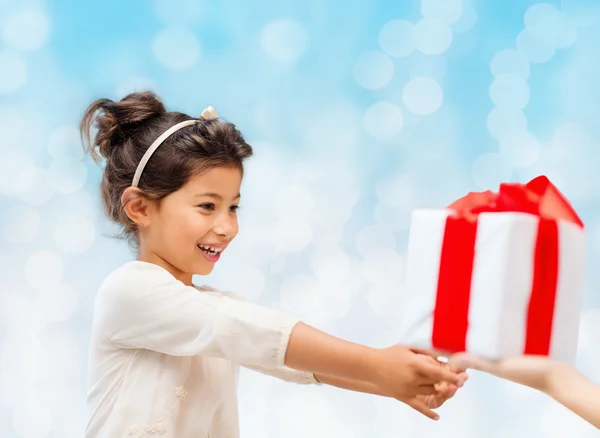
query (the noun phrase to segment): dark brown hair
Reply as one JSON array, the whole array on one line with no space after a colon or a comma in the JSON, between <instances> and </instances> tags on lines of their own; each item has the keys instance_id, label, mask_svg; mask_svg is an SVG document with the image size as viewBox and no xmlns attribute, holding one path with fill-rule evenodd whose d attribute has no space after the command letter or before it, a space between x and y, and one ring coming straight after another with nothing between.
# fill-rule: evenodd
<instances>
[{"instance_id":1,"label":"dark brown hair","mask_svg":"<svg viewBox=\"0 0 600 438\"><path fill-rule=\"evenodd\" d=\"M117 103L108 99L98 99L87 108L80 125L84 146L98 164L102 156L106 160L102 175L101 191L105 212L110 219L122 225L123 233L121 237L130 238L134 245L137 239L137 227L125 213L121 201L122 194L131 184L137 167L147 149L160 135L175 124L194 118L179 112L167 112L161 100L152 92L131 93ZM144 196L157 202L182 187L190 177L215 167L235 167L243 171L243 161L252 155L252 150L234 124L216 119L201 122L183 128L168 137L152 155L144 169L138 186ZM90 134L93 127L97 129L95 135Z\"/></svg>"}]
</instances>

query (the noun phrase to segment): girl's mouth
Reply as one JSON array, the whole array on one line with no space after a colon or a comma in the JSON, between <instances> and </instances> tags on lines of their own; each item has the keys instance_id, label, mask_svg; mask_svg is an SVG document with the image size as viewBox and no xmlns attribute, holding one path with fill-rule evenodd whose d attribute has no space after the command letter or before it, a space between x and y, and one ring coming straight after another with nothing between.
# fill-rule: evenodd
<instances>
[{"instance_id":1,"label":"girl's mouth","mask_svg":"<svg viewBox=\"0 0 600 438\"><path fill-rule=\"evenodd\" d=\"M213 263L219 260L220 256L221 253L224 248L222 247L218 247L207 245L202 244L198 244L197 246L208 261Z\"/></svg>"}]
</instances>

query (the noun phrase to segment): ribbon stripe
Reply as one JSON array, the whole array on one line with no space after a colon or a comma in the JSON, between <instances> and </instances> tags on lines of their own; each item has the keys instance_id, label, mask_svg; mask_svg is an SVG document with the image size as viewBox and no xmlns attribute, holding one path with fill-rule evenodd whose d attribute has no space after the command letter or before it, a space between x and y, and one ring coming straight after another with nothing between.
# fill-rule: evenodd
<instances>
[{"instance_id":1,"label":"ribbon stripe","mask_svg":"<svg viewBox=\"0 0 600 438\"><path fill-rule=\"evenodd\" d=\"M534 272L532 288L528 310L526 339L524 354L541 355L548 356L550 351L558 278L559 260L558 227L556 220L540 219L534 257Z\"/></svg>"},{"instance_id":2,"label":"ribbon stripe","mask_svg":"<svg viewBox=\"0 0 600 438\"><path fill-rule=\"evenodd\" d=\"M437 298L434 313L432 341L433 347L444 351L457 352L466 351L466 343L468 327L468 319L472 274L475 255L475 244L477 229L477 222L462 218L447 217L440 259L440 267L438 281Z\"/></svg>"}]
</instances>

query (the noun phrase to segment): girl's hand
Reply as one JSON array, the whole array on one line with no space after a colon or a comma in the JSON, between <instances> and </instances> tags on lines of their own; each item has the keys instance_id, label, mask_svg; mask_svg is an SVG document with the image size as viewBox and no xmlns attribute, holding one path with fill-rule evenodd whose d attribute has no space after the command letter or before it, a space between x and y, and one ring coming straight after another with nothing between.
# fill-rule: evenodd
<instances>
[{"instance_id":1,"label":"girl's hand","mask_svg":"<svg viewBox=\"0 0 600 438\"><path fill-rule=\"evenodd\" d=\"M454 394L458 388L462 386L466 379L466 374L459 372L455 372L429 355L418 353L399 345L378 351L378 364L372 383L376 385L382 393L386 394L403 402L430 418L436 420L440 417L431 409L438 407Z\"/></svg>"},{"instance_id":2,"label":"girl's hand","mask_svg":"<svg viewBox=\"0 0 600 438\"><path fill-rule=\"evenodd\" d=\"M424 403L429 409L436 409L442 406L446 401L454 396L458 389L457 385L442 382L435 385L436 393L432 395L423 395L417 396L417 399ZM445 368L449 369L454 373L458 375L466 381L468 377L465 369L449 365L438 361L430 356L430 360Z\"/></svg>"},{"instance_id":3,"label":"girl's hand","mask_svg":"<svg viewBox=\"0 0 600 438\"><path fill-rule=\"evenodd\" d=\"M461 368L468 368L478 370L484 372L545 392L550 390L554 376L561 373L561 370L567 366L551 360L546 357L536 356L525 356L505 359L497 361L491 361L476 357L465 353L454 355L449 362L454 366Z\"/></svg>"}]
</instances>

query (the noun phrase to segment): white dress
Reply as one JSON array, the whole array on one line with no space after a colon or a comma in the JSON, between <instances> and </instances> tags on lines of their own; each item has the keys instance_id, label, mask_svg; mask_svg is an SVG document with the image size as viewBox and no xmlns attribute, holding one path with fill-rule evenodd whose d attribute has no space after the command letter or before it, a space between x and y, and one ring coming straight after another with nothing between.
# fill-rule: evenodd
<instances>
[{"instance_id":1,"label":"white dress","mask_svg":"<svg viewBox=\"0 0 600 438\"><path fill-rule=\"evenodd\" d=\"M205 287L186 286L164 269L154 264L135 261L127 264L110 274L100 288L96 298L90 357L90 390L87 398L92 413L84 436L91 438L149 437L172 438L237 438L239 434L237 391L239 365L289 381L304 384L318 384L312 374L293 370L283 365L290 334L298 319L280 312L249 303L229 294Z\"/></svg>"}]
</instances>

